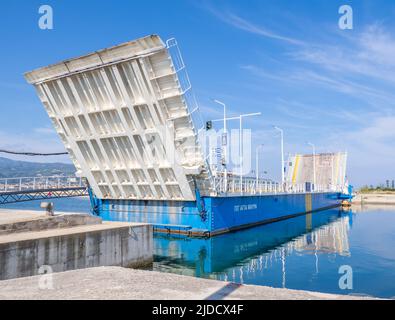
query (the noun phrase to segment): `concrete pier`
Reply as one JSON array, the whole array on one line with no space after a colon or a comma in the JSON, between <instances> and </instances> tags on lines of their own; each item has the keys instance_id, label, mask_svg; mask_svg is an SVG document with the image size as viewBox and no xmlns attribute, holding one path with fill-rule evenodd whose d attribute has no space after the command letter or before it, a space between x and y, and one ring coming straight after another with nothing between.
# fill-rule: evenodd
<instances>
[{"instance_id":1,"label":"concrete pier","mask_svg":"<svg viewBox=\"0 0 395 320\"><path fill-rule=\"evenodd\" d=\"M56 272L100 266L115 266L138 267L152 264L153 252L153 237L152 226L140 223L103 222L99 218L82 214L59 214L53 217L49 217L37 212L15 212L15 210L1 210L0 215L0 280L36 275L48 271Z\"/></svg>"},{"instance_id":2,"label":"concrete pier","mask_svg":"<svg viewBox=\"0 0 395 320\"><path fill-rule=\"evenodd\" d=\"M233 283L158 272L129 269L118 267L101 267L77 270L58 273L52 275L38 276L2 281L0 281L0 299L9 299L13 300L22 299L62 300L83 299L133 299L172 300L176 299L183 300L214 300L229 299L278 300L288 299L298 300L302 299L313 300L327 300L372 299L368 297L361 297L295 290L283 289L252 285L242 285ZM48 287L42 286L43 282L50 285Z\"/></svg>"}]
</instances>

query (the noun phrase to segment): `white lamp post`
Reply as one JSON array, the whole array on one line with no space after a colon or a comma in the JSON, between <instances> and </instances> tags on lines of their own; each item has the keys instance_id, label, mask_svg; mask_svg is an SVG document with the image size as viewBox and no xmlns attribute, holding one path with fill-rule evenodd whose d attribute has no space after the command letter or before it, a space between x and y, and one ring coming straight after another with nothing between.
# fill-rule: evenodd
<instances>
[{"instance_id":1,"label":"white lamp post","mask_svg":"<svg viewBox=\"0 0 395 320\"><path fill-rule=\"evenodd\" d=\"M274 126L275 130L276 130L280 132L281 140L281 176L282 188L284 188L285 179L284 174L284 139L283 130L280 128L276 126Z\"/></svg>"},{"instance_id":2,"label":"white lamp post","mask_svg":"<svg viewBox=\"0 0 395 320\"><path fill-rule=\"evenodd\" d=\"M226 105L222 102L218 100L214 99L213 101L223 106L223 122L224 134L224 138L222 138L222 149L224 161L223 165L224 169L224 189L223 189L226 194L227 190L227 138L226 111Z\"/></svg>"},{"instance_id":3,"label":"white lamp post","mask_svg":"<svg viewBox=\"0 0 395 320\"><path fill-rule=\"evenodd\" d=\"M310 145L313 149L313 186L312 190L314 191L315 190L316 180L316 165L315 154L316 156L315 149L315 145L309 142L308 141L308 145Z\"/></svg>"},{"instance_id":4,"label":"white lamp post","mask_svg":"<svg viewBox=\"0 0 395 320\"><path fill-rule=\"evenodd\" d=\"M258 191L259 181L259 149L263 147L263 144L261 144L256 147L256 192Z\"/></svg>"},{"instance_id":5,"label":"white lamp post","mask_svg":"<svg viewBox=\"0 0 395 320\"><path fill-rule=\"evenodd\" d=\"M243 149L242 130L242 121L244 117L248 117L261 115L260 111L259 113L257 113L243 114L239 116L239 126L240 124L239 133L239 140L240 162L239 160L240 164L240 191L242 195L243 193L243 188L242 190L243 184Z\"/></svg>"}]
</instances>

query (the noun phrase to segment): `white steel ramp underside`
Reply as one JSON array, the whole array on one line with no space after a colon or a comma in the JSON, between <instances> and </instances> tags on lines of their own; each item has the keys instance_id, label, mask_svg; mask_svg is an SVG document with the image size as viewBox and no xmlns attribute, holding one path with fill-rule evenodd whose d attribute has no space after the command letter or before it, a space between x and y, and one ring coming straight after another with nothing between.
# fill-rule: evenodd
<instances>
[{"instance_id":1,"label":"white steel ramp underside","mask_svg":"<svg viewBox=\"0 0 395 320\"><path fill-rule=\"evenodd\" d=\"M316 184L324 187L329 190L342 190L346 183L346 176L347 154L346 152L339 152L335 153L325 153L313 155L309 154L305 155L298 154L290 155L287 163L286 176L286 181L289 186L303 184L314 181L314 170L316 177L315 176Z\"/></svg>"},{"instance_id":2,"label":"white steel ramp underside","mask_svg":"<svg viewBox=\"0 0 395 320\"><path fill-rule=\"evenodd\" d=\"M189 99L190 91L189 79L175 40L171 40L165 45L159 37L154 35L36 70L25 74L27 81L35 86L37 93L67 150L80 176L86 177L96 196L103 199L195 200L195 180L198 184L202 194L209 193L212 187L210 174L198 140L199 130L204 130L203 121L198 125L197 117L199 110L194 101Z\"/></svg>"}]
</instances>

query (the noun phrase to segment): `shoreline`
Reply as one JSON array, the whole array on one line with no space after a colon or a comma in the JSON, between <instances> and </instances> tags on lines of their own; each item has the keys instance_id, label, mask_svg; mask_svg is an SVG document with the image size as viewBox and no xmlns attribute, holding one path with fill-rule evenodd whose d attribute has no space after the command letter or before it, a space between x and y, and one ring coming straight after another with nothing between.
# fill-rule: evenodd
<instances>
[{"instance_id":1,"label":"shoreline","mask_svg":"<svg viewBox=\"0 0 395 320\"><path fill-rule=\"evenodd\" d=\"M395 193L381 192L374 192L370 193L358 193L352 201L353 204L358 204L365 205L363 204L378 205L382 205L395 206Z\"/></svg>"}]
</instances>

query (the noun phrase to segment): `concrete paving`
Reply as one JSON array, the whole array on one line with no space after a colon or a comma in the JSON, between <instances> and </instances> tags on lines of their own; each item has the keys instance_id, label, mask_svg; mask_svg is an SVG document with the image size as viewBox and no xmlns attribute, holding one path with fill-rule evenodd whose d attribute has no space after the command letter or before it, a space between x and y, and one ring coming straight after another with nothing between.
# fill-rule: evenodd
<instances>
[{"instance_id":1,"label":"concrete paving","mask_svg":"<svg viewBox=\"0 0 395 320\"><path fill-rule=\"evenodd\" d=\"M7 234L13 234L27 232L43 231L53 229L70 228L78 226L83 226L97 224L101 224L103 220L99 217L86 214L58 214L53 216L43 215L39 213L29 212L9 212L5 211L0 213L1 218L0 223L0 238Z\"/></svg>"},{"instance_id":2,"label":"concrete paving","mask_svg":"<svg viewBox=\"0 0 395 320\"><path fill-rule=\"evenodd\" d=\"M141 226L145 226L148 224L142 223L114 222L109 222L105 221L100 224L90 225L77 226L70 228L48 229L50 230L28 232L18 233L9 234L0 236L0 244L23 241L29 241L47 238L64 236L68 236L87 233L118 229L119 228L133 228Z\"/></svg>"},{"instance_id":3,"label":"concrete paving","mask_svg":"<svg viewBox=\"0 0 395 320\"><path fill-rule=\"evenodd\" d=\"M283 289L251 285L242 285L226 282L151 271L137 270L119 267L98 267L64 272L41 276L36 276L3 281L0 281L0 299L17 299L64 300L81 299L85 300L92 299L123 299L184 300L215 300L228 299L279 300L288 299L318 300L327 299L334 300L367 299L367 298L343 295L337 295L313 292Z\"/></svg>"},{"instance_id":4,"label":"concrete paving","mask_svg":"<svg viewBox=\"0 0 395 320\"><path fill-rule=\"evenodd\" d=\"M36 219L44 218L46 216L44 211L40 212L41 211L26 210L4 209L0 209L0 224L7 224L24 221L28 221Z\"/></svg>"},{"instance_id":5,"label":"concrete paving","mask_svg":"<svg viewBox=\"0 0 395 320\"><path fill-rule=\"evenodd\" d=\"M9 224L18 222L29 221L40 219L47 217L46 213L44 209L41 211L35 210L13 209L6 209L0 208L0 224ZM55 211L55 216L66 215L80 215L84 213L78 212L67 212Z\"/></svg>"}]
</instances>

